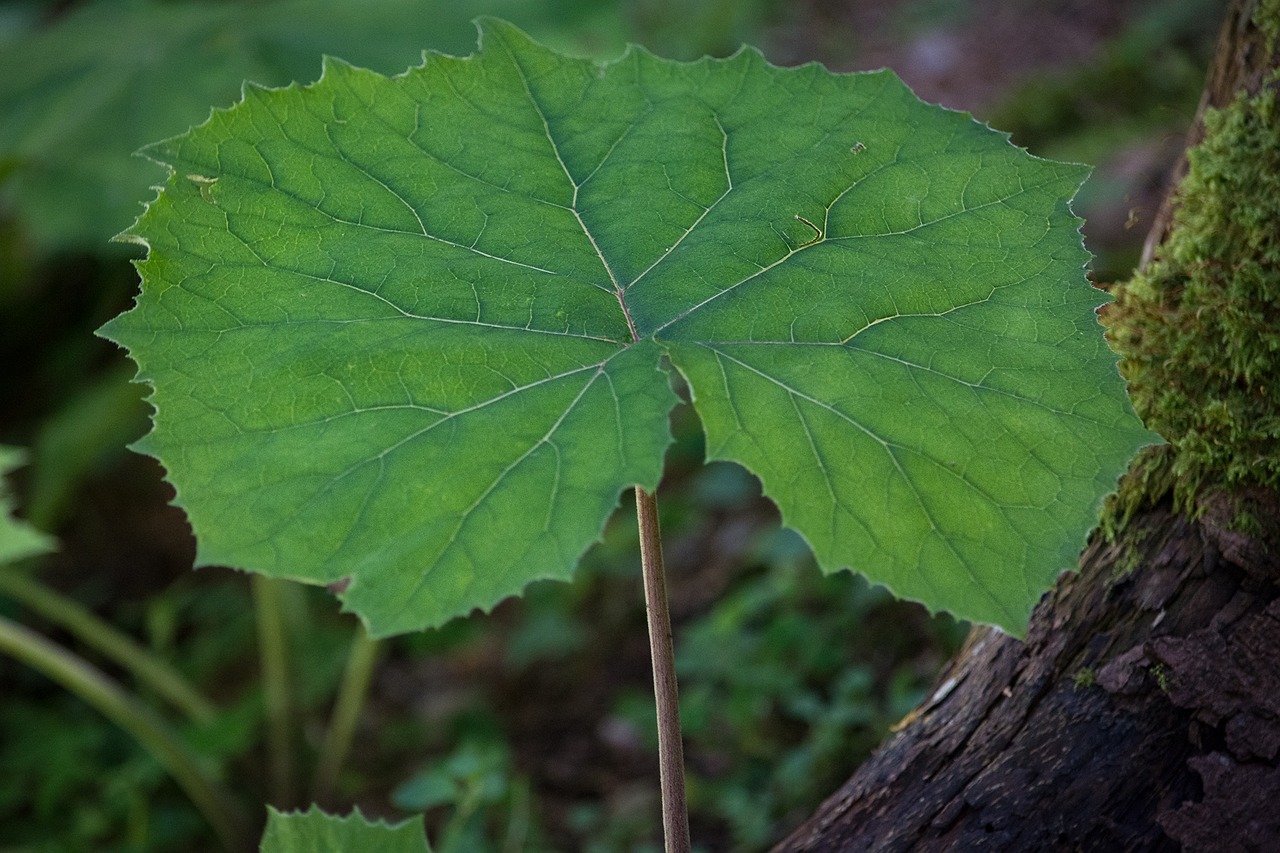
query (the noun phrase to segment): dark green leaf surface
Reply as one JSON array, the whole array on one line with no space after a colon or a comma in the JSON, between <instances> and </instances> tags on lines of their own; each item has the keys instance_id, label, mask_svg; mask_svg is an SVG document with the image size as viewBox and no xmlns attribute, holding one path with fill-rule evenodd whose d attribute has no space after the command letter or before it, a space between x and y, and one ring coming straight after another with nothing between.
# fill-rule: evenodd
<instances>
[{"instance_id":1,"label":"dark green leaf surface","mask_svg":"<svg viewBox=\"0 0 1280 853\"><path fill-rule=\"evenodd\" d=\"M852 566L904 596L1019 633L1042 590L1073 562L1100 502L1136 448L1152 440L1133 416L1093 311L1104 298L1082 276L1086 257L1069 204L1085 168L1035 159L969 117L922 104L889 72L836 76L817 66L777 69L749 49L728 60L675 64L637 49L607 66L555 55L505 23L485 22L479 54L467 59L436 56L395 80L333 61L315 86L247 93L244 103L150 152L174 173L132 233L150 247L137 308L107 327L154 387L155 428L143 447L164 461L200 540L199 559L320 583L350 578L344 599L379 635L414 629L496 602L539 577L566 577L629 485L657 485L673 397L662 354L688 379L713 457L746 464L829 571Z\"/></svg>"},{"instance_id":2,"label":"dark green leaf surface","mask_svg":"<svg viewBox=\"0 0 1280 853\"><path fill-rule=\"evenodd\" d=\"M355 853L359 851L377 851L381 853L429 853L421 815L391 826L382 821L368 822L357 808L347 817L330 816L314 806L305 813L281 813L268 806L268 822L259 850L263 853Z\"/></svg>"}]
</instances>

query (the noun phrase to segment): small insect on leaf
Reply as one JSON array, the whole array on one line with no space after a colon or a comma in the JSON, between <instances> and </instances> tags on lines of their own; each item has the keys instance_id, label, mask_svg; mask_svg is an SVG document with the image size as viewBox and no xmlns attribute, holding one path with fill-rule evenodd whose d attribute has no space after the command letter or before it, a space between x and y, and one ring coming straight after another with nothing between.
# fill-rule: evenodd
<instances>
[{"instance_id":1,"label":"small insect on leaf","mask_svg":"<svg viewBox=\"0 0 1280 853\"><path fill-rule=\"evenodd\" d=\"M801 222L806 225L814 231L814 236L813 238L797 247L797 250L805 248L819 242L823 239L823 231L807 219L797 214L793 218Z\"/></svg>"}]
</instances>

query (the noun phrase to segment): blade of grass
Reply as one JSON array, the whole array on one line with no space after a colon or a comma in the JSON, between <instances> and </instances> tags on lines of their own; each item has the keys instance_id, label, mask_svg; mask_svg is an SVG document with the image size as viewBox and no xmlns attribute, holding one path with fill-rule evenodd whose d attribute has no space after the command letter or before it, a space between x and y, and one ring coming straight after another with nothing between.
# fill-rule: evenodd
<instances>
[{"instance_id":1,"label":"blade of grass","mask_svg":"<svg viewBox=\"0 0 1280 853\"><path fill-rule=\"evenodd\" d=\"M382 646L378 641L370 637L362 624L357 623L329 725L320 748L313 790L314 799L322 805L334 795L339 772L349 752L353 737Z\"/></svg>"},{"instance_id":2,"label":"blade of grass","mask_svg":"<svg viewBox=\"0 0 1280 853\"><path fill-rule=\"evenodd\" d=\"M212 722L216 715L216 708L179 672L151 651L98 617L83 606L24 573L11 568L0 572L0 591L74 636L87 646L127 671L140 684L148 688L196 723L202 725Z\"/></svg>"},{"instance_id":3,"label":"blade of grass","mask_svg":"<svg viewBox=\"0 0 1280 853\"><path fill-rule=\"evenodd\" d=\"M282 810L294 807L297 797L293 739L293 701L282 587L285 582L254 574L251 581L259 641L260 675L264 697L268 766L268 787L271 804Z\"/></svg>"}]
</instances>

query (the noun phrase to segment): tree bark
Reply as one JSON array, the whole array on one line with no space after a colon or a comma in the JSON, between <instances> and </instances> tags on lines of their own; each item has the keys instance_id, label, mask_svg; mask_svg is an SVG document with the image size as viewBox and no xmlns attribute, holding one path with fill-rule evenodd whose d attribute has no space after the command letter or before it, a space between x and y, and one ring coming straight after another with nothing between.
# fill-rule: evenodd
<instances>
[{"instance_id":1,"label":"tree bark","mask_svg":"<svg viewBox=\"0 0 1280 853\"><path fill-rule=\"evenodd\" d=\"M776 849L782 851L1009 850L1280 851L1280 497L1258 488L1248 494L1265 528L1250 535L1230 530L1238 495L1203 496L1196 520L1174 510L1168 498L1134 516L1110 544L1097 534L1081 557L1080 572L1065 575L1035 610L1025 643L988 628L976 629L925 700L841 789ZM1223 106L1241 89L1255 94L1277 59L1251 21L1258 0L1236 0L1229 12L1200 108ZM1164 240L1170 219L1168 203L1152 229L1152 245Z\"/></svg>"}]
</instances>

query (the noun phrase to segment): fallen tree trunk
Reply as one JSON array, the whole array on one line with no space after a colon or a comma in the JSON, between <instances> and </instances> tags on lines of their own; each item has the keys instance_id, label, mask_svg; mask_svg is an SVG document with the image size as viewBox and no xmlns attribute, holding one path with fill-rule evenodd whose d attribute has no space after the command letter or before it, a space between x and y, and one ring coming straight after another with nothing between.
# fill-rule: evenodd
<instances>
[{"instance_id":1,"label":"fallen tree trunk","mask_svg":"<svg viewBox=\"0 0 1280 853\"><path fill-rule=\"evenodd\" d=\"M991 629L976 629L922 704L840 790L776 849L780 851L857 850L1280 850L1280 526L1280 500L1271 488L1207 489L1175 506L1172 489L1151 489L1151 470L1170 481L1167 459L1130 476L1146 480L1146 504L1125 521L1112 541L1098 533L1081 557L1080 572L1064 576L1035 611L1025 643ZM1254 95L1276 84L1278 9L1258 13L1259 0L1237 0L1229 12L1201 108L1226 106L1242 90ZM1153 227L1152 247L1168 238L1176 202L1167 204ZM1245 504L1255 523L1239 531ZM1259 14L1270 18L1269 35L1256 24Z\"/></svg>"},{"instance_id":2,"label":"fallen tree trunk","mask_svg":"<svg viewBox=\"0 0 1280 853\"><path fill-rule=\"evenodd\" d=\"M976 630L928 700L822 809L783 843L779 850L1148 850L1179 849L1174 840L1202 850L1275 850L1280 842L1280 771L1275 761L1280 742L1280 602L1274 580L1280 573L1275 561L1256 563L1206 523L1193 523L1166 503L1135 518L1112 545L1098 538L1085 552L1080 573L1066 576L1037 610L1025 643L991 629Z\"/></svg>"}]
</instances>

